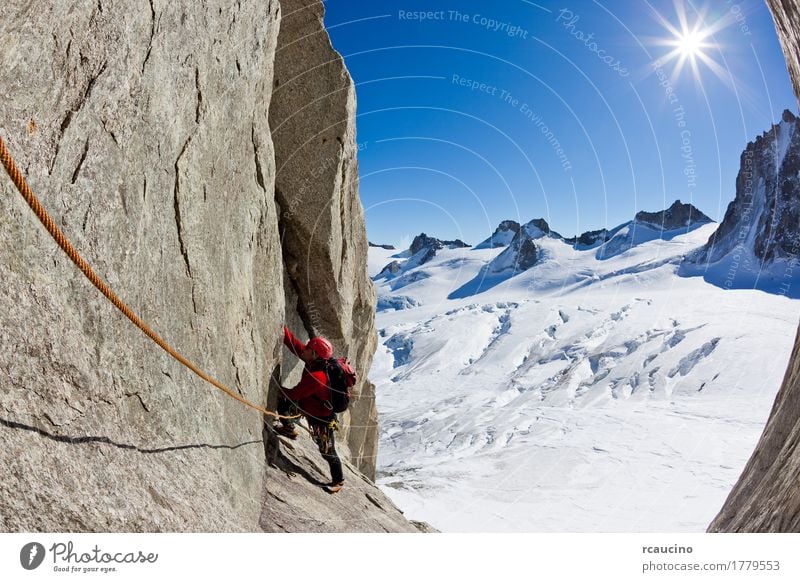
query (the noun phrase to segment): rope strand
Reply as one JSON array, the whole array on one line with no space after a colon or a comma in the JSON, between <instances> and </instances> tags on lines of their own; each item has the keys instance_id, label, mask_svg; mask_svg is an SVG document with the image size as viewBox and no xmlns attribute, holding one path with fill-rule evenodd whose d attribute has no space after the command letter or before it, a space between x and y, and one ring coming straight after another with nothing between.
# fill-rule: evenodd
<instances>
[{"instance_id":1,"label":"rope strand","mask_svg":"<svg viewBox=\"0 0 800 582\"><path fill-rule=\"evenodd\" d=\"M3 140L0 135L0 161L19 192L50 235L65 253L95 287L127 318L155 343L176 360L204 380L239 402L266 415L281 419L294 419L300 416L283 416L253 403L237 394L202 370L172 347L154 331L119 298L95 272L74 247L55 223L28 185L15 163Z\"/></svg>"}]
</instances>

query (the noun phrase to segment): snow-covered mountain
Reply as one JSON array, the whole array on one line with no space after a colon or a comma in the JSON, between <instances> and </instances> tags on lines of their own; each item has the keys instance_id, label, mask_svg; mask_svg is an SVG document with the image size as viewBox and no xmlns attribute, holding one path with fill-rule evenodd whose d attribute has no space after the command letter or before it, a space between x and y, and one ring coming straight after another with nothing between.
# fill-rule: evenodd
<instances>
[{"instance_id":1,"label":"snow-covered mountain","mask_svg":"<svg viewBox=\"0 0 800 582\"><path fill-rule=\"evenodd\" d=\"M535 219L520 227L506 248L496 257L486 265L485 272L493 274L504 273L510 275L529 269L541 258L535 240L550 235L551 231L547 222L542 219Z\"/></svg>"},{"instance_id":2,"label":"snow-covered mountain","mask_svg":"<svg viewBox=\"0 0 800 582\"><path fill-rule=\"evenodd\" d=\"M748 144L741 156L740 170L736 182L736 197L729 205L719 227L702 247L688 256L680 271L683 275L702 275L710 282L726 288L758 288L774 292L785 292L786 283L793 278L793 272L800 256L800 239L797 228L800 220L800 120L788 110L783 113L781 122Z\"/></svg>"},{"instance_id":3,"label":"snow-covered mountain","mask_svg":"<svg viewBox=\"0 0 800 582\"><path fill-rule=\"evenodd\" d=\"M415 237L408 249L398 253L394 252L388 257L401 260L394 260L381 268L376 277L373 273L375 259L371 258L368 262L368 268L373 278L390 280L400 276L410 270L431 261L441 249L469 248L468 244L458 239L450 241L437 239L422 233ZM371 245L370 252L378 248L383 250L395 251L394 247L387 245L379 246ZM425 275L421 272L411 276L414 281ZM386 257L386 253L377 252L373 254L377 257ZM405 279L395 283L395 287L403 286Z\"/></svg>"},{"instance_id":4,"label":"snow-covered mountain","mask_svg":"<svg viewBox=\"0 0 800 582\"><path fill-rule=\"evenodd\" d=\"M596 255L597 259L606 259L617 255L637 245L656 239L669 239L688 232L698 227L713 221L707 216L691 204L676 200L670 207L663 211L657 212L649 212L641 211L637 213L633 221L620 225L608 233L608 238L598 249Z\"/></svg>"},{"instance_id":5,"label":"snow-covered mountain","mask_svg":"<svg viewBox=\"0 0 800 582\"><path fill-rule=\"evenodd\" d=\"M391 245L385 244L378 244L372 243L371 241L367 243L369 247L381 248L385 250L395 250L395 247Z\"/></svg>"},{"instance_id":6,"label":"snow-covered mountain","mask_svg":"<svg viewBox=\"0 0 800 582\"><path fill-rule=\"evenodd\" d=\"M597 230L587 231L577 236L563 239L568 243L573 245L580 250L586 250L602 244L613 235L615 231L610 231L605 228Z\"/></svg>"},{"instance_id":7,"label":"snow-covered mountain","mask_svg":"<svg viewBox=\"0 0 800 582\"><path fill-rule=\"evenodd\" d=\"M498 226L491 236L474 247L477 249L504 247L509 245L514 237L520 231L520 224L513 220L503 220Z\"/></svg>"},{"instance_id":8,"label":"snow-covered mountain","mask_svg":"<svg viewBox=\"0 0 800 582\"><path fill-rule=\"evenodd\" d=\"M747 290L727 291L700 278L675 276L685 256L701 248L718 227L698 211L673 205L662 213L639 214L634 220L604 233L603 242L562 238L539 222L525 224L514 237L535 244L535 258L527 268L493 270L514 247L442 248L425 264L403 265L399 277L374 279L382 307L376 318L381 342L370 375L376 386L382 430L378 462L378 484L412 518L420 518L445 531L703 531L723 502L759 436L787 363L798 318L798 303L783 295ZM620 235L628 239L611 253L608 246ZM521 246L513 254L519 267Z\"/></svg>"},{"instance_id":9,"label":"snow-covered mountain","mask_svg":"<svg viewBox=\"0 0 800 582\"><path fill-rule=\"evenodd\" d=\"M425 250L427 259L420 262L425 262L434 256L437 251L444 248L465 248L470 245L458 239L450 241L428 236L424 232L414 238L409 249L410 255L415 255Z\"/></svg>"},{"instance_id":10,"label":"snow-covered mountain","mask_svg":"<svg viewBox=\"0 0 800 582\"><path fill-rule=\"evenodd\" d=\"M650 227L664 231L672 231L680 229L688 230L698 225L710 223L713 220L703 213L693 205L676 200L672 205L663 211L655 212L651 212L641 211L636 214L634 220L637 223L650 226Z\"/></svg>"}]
</instances>

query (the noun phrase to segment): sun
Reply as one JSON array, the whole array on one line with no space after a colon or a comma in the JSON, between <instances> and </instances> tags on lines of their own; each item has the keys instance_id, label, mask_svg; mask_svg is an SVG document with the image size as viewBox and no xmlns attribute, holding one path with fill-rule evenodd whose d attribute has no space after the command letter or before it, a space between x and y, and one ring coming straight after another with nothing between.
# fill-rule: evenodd
<instances>
[{"instance_id":1,"label":"sun","mask_svg":"<svg viewBox=\"0 0 800 582\"><path fill-rule=\"evenodd\" d=\"M709 27L701 27L698 23L690 29L684 20L681 24L681 29L671 27L670 31L672 35L672 39L667 39L663 44L673 47L672 51L666 58L678 57L680 66L687 60L694 62L699 59L706 62L710 59L706 51L714 46L708 41L708 37L712 34L713 30Z\"/></svg>"},{"instance_id":2,"label":"sun","mask_svg":"<svg viewBox=\"0 0 800 582\"><path fill-rule=\"evenodd\" d=\"M657 60L661 63L674 62L672 81L676 81L688 63L696 81L701 82L700 62L723 81L728 82L729 73L718 64L710 54L720 48L714 40L714 34L730 24L729 18L723 17L709 23L706 18L708 10L702 9L691 15L687 14L686 5L680 0L674 0L677 23L673 24L666 17L654 10L657 19L665 29L667 36L656 40L655 44L668 47L669 51Z\"/></svg>"},{"instance_id":3,"label":"sun","mask_svg":"<svg viewBox=\"0 0 800 582\"><path fill-rule=\"evenodd\" d=\"M692 58L697 57L702 49L708 46L706 43L703 43L703 36L700 31L694 30L696 31L690 31L680 34L675 43L682 56L686 58Z\"/></svg>"},{"instance_id":4,"label":"sun","mask_svg":"<svg viewBox=\"0 0 800 582\"><path fill-rule=\"evenodd\" d=\"M673 38L664 43L675 48L665 59L670 60L675 56L677 60L673 74L674 79L679 76L684 66L688 61L694 74L696 80L700 81L700 71L698 65L698 60L704 62L707 66L711 67L715 64L706 52L713 45L705 40L712 32L710 28L701 28L696 25L694 29L689 29L684 20L680 30L673 28Z\"/></svg>"}]
</instances>

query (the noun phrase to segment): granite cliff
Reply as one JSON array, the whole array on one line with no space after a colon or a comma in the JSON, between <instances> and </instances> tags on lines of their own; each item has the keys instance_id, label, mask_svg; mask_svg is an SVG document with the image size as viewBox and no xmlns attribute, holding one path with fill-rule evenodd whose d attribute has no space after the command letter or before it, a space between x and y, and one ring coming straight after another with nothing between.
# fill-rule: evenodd
<instances>
[{"instance_id":1,"label":"granite cliff","mask_svg":"<svg viewBox=\"0 0 800 582\"><path fill-rule=\"evenodd\" d=\"M787 109L782 115L780 121L747 145L740 158L740 168L736 182L736 196L729 204L722 222L706 243L688 260L694 263L705 264L717 262L734 252L746 252L758 266L759 271L775 261L796 260L800 253L800 242L795 227L800 216L800 134L797 130L800 121Z\"/></svg>"},{"instance_id":2,"label":"granite cliff","mask_svg":"<svg viewBox=\"0 0 800 582\"><path fill-rule=\"evenodd\" d=\"M61 3L11 0L0 19L0 95L0 130L30 183L61 228L95 269L153 328L191 360L248 399L262 405L274 405L277 383L291 384L300 370L281 347L281 328L285 321L301 338L324 333L360 372L356 403L344 422L349 488L332 503L318 487L318 455L306 436L289 448L264 429L262 416L214 390L152 344L95 290L49 238L4 174L0 180L0 270L5 286L0 298L0 463L0 531L417 531L372 483L377 435L373 388L366 378L377 338L374 327L375 295L366 271L367 242L357 183L354 85L323 28L321 3L302 0L189 1L130 3L112 0Z\"/></svg>"},{"instance_id":3,"label":"granite cliff","mask_svg":"<svg viewBox=\"0 0 800 582\"><path fill-rule=\"evenodd\" d=\"M797 485L800 478L800 332L798 332L786 372L763 433L741 476L718 514L707 529L712 532L800 532L800 490ZM798 34L800 23L800 3L792 0L766 0L772 12L796 93L800 98L800 38ZM791 231L778 234L795 235L797 223L783 225Z\"/></svg>"}]
</instances>

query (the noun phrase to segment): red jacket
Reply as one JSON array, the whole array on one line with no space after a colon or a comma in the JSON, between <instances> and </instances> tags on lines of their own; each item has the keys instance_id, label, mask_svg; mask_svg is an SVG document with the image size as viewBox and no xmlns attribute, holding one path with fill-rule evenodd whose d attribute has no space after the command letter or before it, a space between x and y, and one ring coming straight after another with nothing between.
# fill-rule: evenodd
<instances>
[{"instance_id":1,"label":"red jacket","mask_svg":"<svg viewBox=\"0 0 800 582\"><path fill-rule=\"evenodd\" d=\"M294 402L302 413L310 417L320 419L330 419L333 415L332 411L324 405L330 398L327 374L324 370L324 365L322 361L306 364L299 382L293 389L284 389L284 395ZM284 344L298 359L305 346L284 326Z\"/></svg>"}]
</instances>

